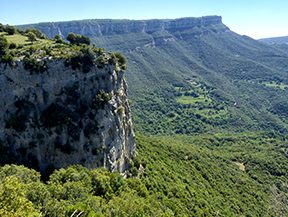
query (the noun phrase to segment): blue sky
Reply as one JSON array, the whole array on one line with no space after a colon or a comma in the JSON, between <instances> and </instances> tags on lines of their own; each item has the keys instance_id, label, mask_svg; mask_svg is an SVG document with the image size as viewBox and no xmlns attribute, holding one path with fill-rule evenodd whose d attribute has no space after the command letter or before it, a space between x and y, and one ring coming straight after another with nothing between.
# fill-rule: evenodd
<instances>
[{"instance_id":1,"label":"blue sky","mask_svg":"<svg viewBox=\"0 0 288 217\"><path fill-rule=\"evenodd\" d=\"M192 17L196 17L208 15L221 15L224 23L232 30L242 35L247 35L256 39L268 37L284 36L288 36L288 0L205 0L147 0L143 1L139 0L71 0L25 0L15 0L11 1L7 0L0 0L0 23L13 25L44 22L77 20L86 19L99 19L103 18L122 19L143 19Z\"/></svg>"}]
</instances>

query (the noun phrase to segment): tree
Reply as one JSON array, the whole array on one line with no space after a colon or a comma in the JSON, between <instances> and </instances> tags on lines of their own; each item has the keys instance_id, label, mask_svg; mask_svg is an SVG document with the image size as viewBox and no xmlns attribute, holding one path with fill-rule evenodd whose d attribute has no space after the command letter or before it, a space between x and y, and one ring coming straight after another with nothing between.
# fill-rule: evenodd
<instances>
[{"instance_id":1,"label":"tree","mask_svg":"<svg viewBox=\"0 0 288 217\"><path fill-rule=\"evenodd\" d=\"M0 32L4 32L5 28L3 24L1 22L0 24Z\"/></svg>"},{"instance_id":2,"label":"tree","mask_svg":"<svg viewBox=\"0 0 288 217\"><path fill-rule=\"evenodd\" d=\"M25 35L27 36L29 41L31 41L32 45L34 40L35 42L36 40L36 35L34 33L30 32L29 32Z\"/></svg>"},{"instance_id":3,"label":"tree","mask_svg":"<svg viewBox=\"0 0 288 217\"><path fill-rule=\"evenodd\" d=\"M71 44L75 44L76 41L76 37L74 33L69 33L66 38L70 43Z\"/></svg>"},{"instance_id":4,"label":"tree","mask_svg":"<svg viewBox=\"0 0 288 217\"><path fill-rule=\"evenodd\" d=\"M39 216L39 213L36 213L32 203L25 198L25 195L27 190L27 186L23 183L19 182L20 181L16 178L17 174L13 176L5 178L4 180L1 180L0 191L0 216L14 217L27 216Z\"/></svg>"},{"instance_id":5,"label":"tree","mask_svg":"<svg viewBox=\"0 0 288 217\"><path fill-rule=\"evenodd\" d=\"M117 57L119 64L120 68L122 69L126 69L127 67L126 63L126 59L120 52L116 52L115 55Z\"/></svg>"},{"instance_id":6,"label":"tree","mask_svg":"<svg viewBox=\"0 0 288 217\"><path fill-rule=\"evenodd\" d=\"M17 44L13 42L9 45L9 49L13 49L17 48Z\"/></svg>"},{"instance_id":7,"label":"tree","mask_svg":"<svg viewBox=\"0 0 288 217\"><path fill-rule=\"evenodd\" d=\"M80 39L80 42L79 45L80 43L90 45L91 41L89 37L87 36L82 35Z\"/></svg>"},{"instance_id":8,"label":"tree","mask_svg":"<svg viewBox=\"0 0 288 217\"><path fill-rule=\"evenodd\" d=\"M71 44L77 44L77 45L81 44L85 44L90 45L91 41L89 37L87 36L71 33L69 33L66 38L70 43Z\"/></svg>"},{"instance_id":9,"label":"tree","mask_svg":"<svg viewBox=\"0 0 288 217\"><path fill-rule=\"evenodd\" d=\"M5 28L5 31L8 32L9 35L14 35L16 32L17 31L15 27L14 26L10 26L8 24Z\"/></svg>"},{"instance_id":10,"label":"tree","mask_svg":"<svg viewBox=\"0 0 288 217\"><path fill-rule=\"evenodd\" d=\"M54 37L55 40L59 40L60 38L60 37L57 33Z\"/></svg>"},{"instance_id":11,"label":"tree","mask_svg":"<svg viewBox=\"0 0 288 217\"><path fill-rule=\"evenodd\" d=\"M4 36L1 36L0 39L0 52L6 50L4 49L8 48L9 44L7 40Z\"/></svg>"}]
</instances>

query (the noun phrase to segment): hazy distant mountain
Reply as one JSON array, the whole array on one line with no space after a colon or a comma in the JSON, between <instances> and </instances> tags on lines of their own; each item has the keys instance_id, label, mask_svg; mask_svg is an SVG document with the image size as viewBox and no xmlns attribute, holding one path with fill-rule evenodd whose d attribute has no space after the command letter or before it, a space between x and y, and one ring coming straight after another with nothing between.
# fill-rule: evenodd
<instances>
[{"instance_id":1,"label":"hazy distant mountain","mask_svg":"<svg viewBox=\"0 0 288 217\"><path fill-rule=\"evenodd\" d=\"M241 36L235 33L223 24L220 15L196 18L184 18L172 20L148 20L144 21L128 20L88 20L52 23L43 23L21 26L17 28L38 28L49 37L59 34L64 39L69 32L86 35L99 47L103 47L112 52L119 51L127 57L128 66L125 76L128 82L130 98L132 99L133 122L137 131L154 134L159 133L183 133L188 134L249 131L274 130L287 133L288 112L288 45L273 45L264 43L245 36Z\"/></svg>"},{"instance_id":2,"label":"hazy distant mountain","mask_svg":"<svg viewBox=\"0 0 288 217\"><path fill-rule=\"evenodd\" d=\"M259 39L260 41L268 43L277 44L284 44L288 43L288 36L284 36L280 37L276 37L268 38Z\"/></svg>"}]
</instances>

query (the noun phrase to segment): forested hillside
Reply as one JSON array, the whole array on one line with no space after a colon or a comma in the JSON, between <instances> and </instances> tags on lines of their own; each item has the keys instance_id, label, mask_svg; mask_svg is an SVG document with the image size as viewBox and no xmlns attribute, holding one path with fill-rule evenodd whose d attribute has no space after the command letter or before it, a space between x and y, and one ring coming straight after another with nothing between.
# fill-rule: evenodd
<instances>
[{"instance_id":1,"label":"forested hillside","mask_svg":"<svg viewBox=\"0 0 288 217\"><path fill-rule=\"evenodd\" d=\"M127 71L126 76L129 86L129 95L132 102L133 120L136 131L147 134L172 134L176 133L193 134L205 133L257 131L275 130L279 132L287 133L288 113L288 106L287 102L288 90L287 64L288 58L288 45L272 45L260 42L246 36L241 36L233 32L216 17L214 23L204 22L192 27L187 24L190 18L170 20L133 21L125 20L88 20L82 21L54 23L54 27L48 23L29 25L48 33L76 31L83 32L91 38L91 42L110 51L120 51L127 59ZM137 31L137 27L142 25L152 26L149 31L144 29ZM171 24L179 22L178 26ZM62 35L64 40L67 35Z\"/></svg>"},{"instance_id":2,"label":"forested hillside","mask_svg":"<svg viewBox=\"0 0 288 217\"><path fill-rule=\"evenodd\" d=\"M102 168L89 170L78 164L65 169L53 170L44 176L33 170L19 165L18 159L8 153L10 148L1 143L0 148L1 159L0 178L2 185L0 193L0 214L24 216L73 216L221 216L287 216L288 140L288 78L287 73L288 45L269 45L235 33L216 18L208 21L201 19L189 23L189 19L138 21L116 20L92 20L69 22L36 24L19 27L24 29L27 27L45 29L55 35L59 33L72 32L89 36L93 47L104 47L107 51L123 53L127 60L127 68L125 75L129 88L129 98L131 99L133 124L137 132L136 136L137 154L131 161L129 173L126 180L117 172L112 173ZM93 28L101 30L101 34L94 32ZM68 36L59 34L64 41ZM146 26L140 32L138 26Z\"/></svg>"},{"instance_id":3,"label":"forested hillside","mask_svg":"<svg viewBox=\"0 0 288 217\"><path fill-rule=\"evenodd\" d=\"M6 165L0 169L1 186L0 197L0 212L18 214L36 216L41 212L43 216L71 216L74 211L76 216L82 212L83 216L196 216L282 216L287 214L287 201L288 191L287 187L288 153L287 136L279 135L272 133L226 136L200 136L196 137L182 136L166 136L150 138L137 134L138 157L134 158L131 164L131 178L125 179L117 172L111 173L104 169L89 170L81 166L71 166L66 169L55 170L50 176L49 181L45 183L40 181L40 174L33 170L12 164ZM6 157L5 150L1 146L1 155Z\"/></svg>"}]
</instances>

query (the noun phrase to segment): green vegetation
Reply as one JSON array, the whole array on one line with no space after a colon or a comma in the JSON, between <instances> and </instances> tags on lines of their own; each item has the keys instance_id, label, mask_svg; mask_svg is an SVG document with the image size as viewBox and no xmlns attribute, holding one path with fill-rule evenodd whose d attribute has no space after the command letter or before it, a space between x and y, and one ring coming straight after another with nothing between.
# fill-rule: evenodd
<instances>
[{"instance_id":1,"label":"green vegetation","mask_svg":"<svg viewBox=\"0 0 288 217\"><path fill-rule=\"evenodd\" d=\"M31 41L32 45L35 40L36 42L36 35L34 33L30 32L29 32L25 35L27 36L29 41Z\"/></svg>"},{"instance_id":2,"label":"green vegetation","mask_svg":"<svg viewBox=\"0 0 288 217\"><path fill-rule=\"evenodd\" d=\"M8 41L4 36L0 36L0 52L1 52L8 48L9 45Z\"/></svg>"},{"instance_id":3,"label":"green vegetation","mask_svg":"<svg viewBox=\"0 0 288 217\"><path fill-rule=\"evenodd\" d=\"M0 36L0 56L3 63L10 63L16 60L22 60L24 63L24 68L32 73L43 73L47 68L47 61L54 59L65 59L65 66L70 67L74 70L79 69L85 73L89 72L92 66L97 65L98 68L103 68L108 65L110 59L114 65L119 67L115 67L115 70L126 69L127 66L125 57L120 53L110 54L113 56L109 56L105 51L106 50L95 46L89 48L90 41L89 37L79 35L75 35L75 40L70 45L62 40L59 35L55 35L54 40L49 39L38 30L27 28L25 31L17 30L14 35L6 35L5 33ZM17 31L22 33L17 33Z\"/></svg>"},{"instance_id":4,"label":"green vegetation","mask_svg":"<svg viewBox=\"0 0 288 217\"><path fill-rule=\"evenodd\" d=\"M26 204L31 213L38 213L42 212L43 216L68 216L81 214L90 216L286 216L285 204L288 194L287 186L288 128L288 80L287 71L288 47L267 45L229 31L224 25L220 24L190 29L173 29L168 31L123 33L91 37L93 47L87 46L81 36L71 33L66 38L71 44L63 42L56 35L54 40L38 39L32 47L27 45L27 36L17 34L4 36L8 41L16 43L18 48L12 48L4 42L4 59L10 55L15 59L29 58L28 65L38 73L42 72L33 59L41 55L45 59L65 59L66 66L88 72L93 64L103 69L108 63L115 64L115 72L129 64L126 75L132 104L133 123L137 132L136 139L138 156L131 160L128 178L124 180L119 173L111 173L103 169L88 170L78 165L54 171L44 183L40 181L40 174L28 169L11 165L7 165L1 168L0 174L4 171L3 179L15 175L14 186L23 185L24 192L19 206ZM41 119L43 126L60 128L66 124L72 138L79 139L73 129L73 121L88 108L71 112L62 107L51 107L44 112ZM101 90L89 105L89 109L103 108L112 96ZM11 115L6 127L21 131L25 126L18 115ZM8 149L0 143L1 164L16 163L15 157L9 155ZM96 121L92 121L83 126L84 136L89 137L100 127ZM66 101L77 106L77 87L65 90L72 96ZM69 145L55 144L55 147L68 154L73 151ZM37 179L29 182L22 176L36 173ZM107 54L104 49L96 48L96 44L114 52ZM104 20L106 24L125 21ZM119 106L115 112L121 114L124 110ZM19 38L25 37L26 43L19 43ZM25 150L19 149L19 153L25 154ZM4 206L0 204L1 212ZM19 44L24 46L19 49Z\"/></svg>"},{"instance_id":5,"label":"green vegetation","mask_svg":"<svg viewBox=\"0 0 288 217\"><path fill-rule=\"evenodd\" d=\"M15 27L14 26L10 26L8 24L5 28L5 31L10 35L14 35L17 31Z\"/></svg>"},{"instance_id":6,"label":"green vegetation","mask_svg":"<svg viewBox=\"0 0 288 217\"><path fill-rule=\"evenodd\" d=\"M195 130L183 130L184 124L188 122L187 127L198 128L197 133L236 132L275 130L279 132L288 132L288 119L284 112L276 114L277 106L285 110L281 102L288 101L287 94L288 77L286 72L288 49L286 45L271 45L262 43L243 36L238 35L230 31L222 24L205 27L186 29L173 29L165 31L149 32L127 32L119 34L114 33L103 35L102 37L90 36L92 42L113 52L121 52L127 59L128 68L125 76L129 85L129 97L132 101L133 124L137 132L154 135L160 133L169 134L183 131L184 134L196 133ZM123 20L119 21L107 20L103 21L86 21L90 24L99 23L111 24L121 22L130 22ZM179 96L166 93L176 88L184 88ZM174 126L170 126L172 119L164 116L168 114L174 116ZM158 107L165 108L165 112L159 112ZM272 81L278 88L274 88L269 85ZM189 94L200 92L198 97ZM40 27L45 29L45 24ZM156 47L151 46L154 42ZM163 39L173 39L168 41ZM171 107L171 103L176 106ZM163 118L163 122L158 120Z\"/></svg>"},{"instance_id":7,"label":"green vegetation","mask_svg":"<svg viewBox=\"0 0 288 217\"><path fill-rule=\"evenodd\" d=\"M12 186L1 191L0 195L15 195L16 200L0 200L0 212L6 211L4 207L17 207L14 212L24 211L30 214L42 212L42 216L67 216L71 216L74 211L78 214L83 211L85 216L217 216L278 216L281 203L280 198L288 194L285 184L288 180L287 146L288 136L272 133L226 136L215 135L194 137L186 136L165 136L148 138L137 134L138 156L131 161L131 178L125 179L117 172L112 173L102 168L90 170L78 165L54 171L45 183L41 182L39 173L22 166L6 165L0 169L0 178L1 182ZM245 168L240 169L237 165L242 164ZM288 213L284 210L283 216Z\"/></svg>"},{"instance_id":8,"label":"green vegetation","mask_svg":"<svg viewBox=\"0 0 288 217\"><path fill-rule=\"evenodd\" d=\"M90 45L91 41L89 37L82 35L75 34L73 33L69 33L66 38L70 43L70 44L74 44L78 45L83 44Z\"/></svg>"}]
</instances>

